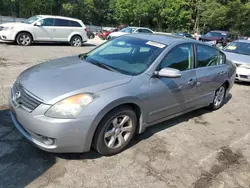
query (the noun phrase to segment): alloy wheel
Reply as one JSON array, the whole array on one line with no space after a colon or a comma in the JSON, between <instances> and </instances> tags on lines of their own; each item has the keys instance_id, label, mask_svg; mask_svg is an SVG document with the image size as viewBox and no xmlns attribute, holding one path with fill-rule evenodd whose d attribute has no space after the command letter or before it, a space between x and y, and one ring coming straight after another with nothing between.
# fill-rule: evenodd
<instances>
[{"instance_id":1,"label":"alloy wheel","mask_svg":"<svg viewBox=\"0 0 250 188\"><path fill-rule=\"evenodd\" d=\"M119 115L112 120L107 127L104 136L104 142L107 147L111 149L115 149L121 147L126 143L130 136L132 132L133 126L132 121L130 117L125 115Z\"/></svg>"}]
</instances>

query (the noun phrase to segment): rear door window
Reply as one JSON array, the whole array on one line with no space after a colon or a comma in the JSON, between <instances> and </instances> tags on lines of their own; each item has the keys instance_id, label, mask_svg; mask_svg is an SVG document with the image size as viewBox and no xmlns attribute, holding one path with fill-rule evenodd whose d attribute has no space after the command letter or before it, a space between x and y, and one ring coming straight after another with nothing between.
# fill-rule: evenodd
<instances>
[{"instance_id":1,"label":"rear door window","mask_svg":"<svg viewBox=\"0 0 250 188\"><path fill-rule=\"evenodd\" d=\"M198 68L203 67L215 66L223 63L223 57L220 57L223 55L219 51L214 48L209 46L203 45L198 44L196 50L197 48L197 63L196 67Z\"/></svg>"},{"instance_id":2,"label":"rear door window","mask_svg":"<svg viewBox=\"0 0 250 188\"><path fill-rule=\"evenodd\" d=\"M58 27L71 27L71 24L69 20L63 19L55 19L55 24L54 25Z\"/></svg>"}]
</instances>

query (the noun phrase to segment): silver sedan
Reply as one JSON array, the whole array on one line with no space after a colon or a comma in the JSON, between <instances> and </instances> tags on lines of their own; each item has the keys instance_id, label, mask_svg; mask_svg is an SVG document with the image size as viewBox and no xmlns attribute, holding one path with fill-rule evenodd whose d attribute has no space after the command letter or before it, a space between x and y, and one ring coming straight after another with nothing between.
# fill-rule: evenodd
<instances>
[{"instance_id":1,"label":"silver sedan","mask_svg":"<svg viewBox=\"0 0 250 188\"><path fill-rule=\"evenodd\" d=\"M107 42L86 54L58 59L42 63L26 70L19 76L11 89L9 104L11 111L11 116L15 126L27 139L43 150L54 152L88 152L92 145L101 155L113 155L123 151L137 133L142 133L148 127L202 107L208 107L212 110L216 110L223 106L226 97L234 82L236 68L231 62L226 60L225 54L212 47L194 40L162 35L144 34L133 34L119 37Z\"/></svg>"},{"instance_id":2,"label":"silver sedan","mask_svg":"<svg viewBox=\"0 0 250 188\"><path fill-rule=\"evenodd\" d=\"M236 81L241 81L250 82L250 41L246 40L238 40L231 43L224 48L223 51L226 55L228 59L232 61L237 67L236 74Z\"/></svg>"}]
</instances>

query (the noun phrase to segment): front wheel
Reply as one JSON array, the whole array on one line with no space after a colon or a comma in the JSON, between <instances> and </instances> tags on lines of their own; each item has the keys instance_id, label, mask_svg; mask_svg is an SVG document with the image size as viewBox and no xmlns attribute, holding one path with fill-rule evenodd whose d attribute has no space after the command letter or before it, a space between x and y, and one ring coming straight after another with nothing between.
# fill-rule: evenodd
<instances>
[{"instance_id":1,"label":"front wheel","mask_svg":"<svg viewBox=\"0 0 250 188\"><path fill-rule=\"evenodd\" d=\"M225 84L221 86L215 91L215 94L214 99L212 104L210 104L210 109L215 110L219 109L220 108L224 105L226 93L226 89Z\"/></svg>"},{"instance_id":2,"label":"front wheel","mask_svg":"<svg viewBox=\"0 0 250 188\"><path fill-rule=\"evenodd\" d=\"M134 136L135 134L138 121L136 114L131 108L125 106L123 107L119 107L107 114L104 118L100 123L97 129L94 137L94 141L93 145L96 150L101 154L105 156L109 156L114 155L121 152L127 146Z\"/></svg>"},{"instance_id":3,"label":"front wheel","mask_svg":"<svg viewBox=\"0 0 250 188\"><path fill-rule=\"evenodd\" d=\"M18 35L16 39L16 41L18 45L27 46L31 45L32 41L32 38L30 34L25 32L19 34Z\"/></svg>"},{"instance_id":4,"label":"front wheel","mask_svg":"<svg viewBox=\"0 0 250 188\"><path fill-rule=\"evenodd\" d=\"M71 46L77 47L81 47L83 43L82 40L83 39L79 36L74 36L72 37L70 42Z\"/></svg>"}]
</instances>

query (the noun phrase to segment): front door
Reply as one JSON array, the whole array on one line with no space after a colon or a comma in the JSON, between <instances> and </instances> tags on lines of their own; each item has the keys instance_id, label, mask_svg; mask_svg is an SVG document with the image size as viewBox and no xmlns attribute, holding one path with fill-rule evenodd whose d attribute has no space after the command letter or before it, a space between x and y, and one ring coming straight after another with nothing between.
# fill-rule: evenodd
<instances>
[{"instance_id":1,"label":"front door","mask_svg":"<svg viewBox=\"0 0 250 188\"><path fill-rule=\"evenodd\" d=\"M54 19L52 18L45 18L47 19L43 19L39 21L41 24L41 26L34 26L33 30L32 28L34 35L34 39L37 41L53 41L53 37L52 35L54 27Z\"/></svg>"},{"instance_id":2,"label":"front door","mask_svg":"<svg viewBox=\"0 0 250 188\"><path fill-rule=\"evenodd\" d=\"M197 84L196 75L196 71L197 70L193 69L194 65L194 61L193 44L182 44L175 47L165 56L157 69L158 71L166 67L173 68L177 69L181 71L181 78L171 78L155 77L150 79L150 102L148 107L149 109L148 122L152 122L175 114L186 110L190 108L194 107L192 102L195 97L196 91L196 82Z\"/></svg>"}]
</instances>

